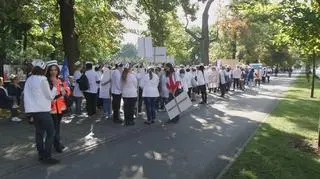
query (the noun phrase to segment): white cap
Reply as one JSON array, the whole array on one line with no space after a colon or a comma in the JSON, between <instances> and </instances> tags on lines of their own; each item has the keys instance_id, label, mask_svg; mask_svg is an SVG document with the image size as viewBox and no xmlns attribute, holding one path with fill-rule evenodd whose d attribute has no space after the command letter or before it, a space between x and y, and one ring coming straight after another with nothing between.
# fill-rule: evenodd
<instances>
[{"instance_id":1,"label":"white cap","mask_svg":"<svg viewBox=\"0 0 320 179\"><path fill-rule=\"evenodd\" d=\"M50 61L49 61L45 64L47 64L47 67L49 67L53 65L59 66L58 65L58 64L56 60L52 60Z\"/></svg>"},{"instance_id":2,"label":"white cap","mask_svg":"<svg viewBox=\"0 0 320 179\"><path fill-rule=\"evenodd\" d=\"M124 64L124 68L130 69L128 68L130 68L130 64L128 62L125 66Z\"/></svg>"},{"instance_id":3,"label":"white cap","mask_svg":"<svg viewBox=\"0 0 320 179\"><path fill-rule=\"evenodd\" d=\"M35 68L36 66L42 68L40 69L45 69L46 67L46 63L44 61L40 60L33 60L32 64Z\"/></svg>"}]
</instances>

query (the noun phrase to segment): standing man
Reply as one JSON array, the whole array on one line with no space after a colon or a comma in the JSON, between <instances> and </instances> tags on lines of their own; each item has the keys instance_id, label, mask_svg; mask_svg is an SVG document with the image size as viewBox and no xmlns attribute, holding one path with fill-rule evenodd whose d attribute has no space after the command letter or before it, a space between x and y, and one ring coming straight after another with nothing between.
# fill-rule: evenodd
<instances>
[{"instance_id":1,"label":"standing man","mask_svg":"<svg viewBox=\"0 0 320 179\"><path fill-rule=\"evenodd\" d=\"M226 67L222 66L220 71L219 74L220 89L221 93L221 97L224 97L226 90L226 83L227 85L225 68Z\"/></svg>"},{"instance_id":2,"label":"standing man","mask_svg":"<svg viewBox=\"0 0 320 179\"><path fill-rule=\"evenodd\" d=\"M87 62L86 65L86 70L85 74L88 80L89 84L89 89L84 92L84 95L86 99L86 105L88 116L92 116L92 115L96 114L97 98L98 86L100 82L100 78L97 72L93 70L93 65L91 62Z\"/></svg>"},{"instance_id":3,"label":"standing man","mask_svg":"<svg viewBox=\"0 0 320 179\"><path fill-rule=\"evenodd\" d=\"M236 86L238 90L239 88L241 74L241 70L239 66L238 65L234 71L233 69L233 81L234 79L233 84L233 89L234 91Z\"/></svg>"},{"instance_id":4,"label":"standing man","mask_svg":"<svg viewBox=\"0 0 320 179\"><path fill-rule=\"evenodd\" d=\"M112 100L113 118L114 123L122 123L122 121L120 119L120 108L122 95L121 80L121 76L122 72L123 64L118 64L112 74L112 80L111 78L112 83L111 86Z\"/></svg>"}]
</instances>

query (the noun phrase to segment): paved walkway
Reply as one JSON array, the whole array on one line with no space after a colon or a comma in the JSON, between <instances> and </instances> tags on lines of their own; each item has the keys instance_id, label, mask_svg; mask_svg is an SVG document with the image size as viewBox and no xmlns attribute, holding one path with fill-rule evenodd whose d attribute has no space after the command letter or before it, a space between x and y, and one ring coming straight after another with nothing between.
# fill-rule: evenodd
<instances>
[{"instance_id":1,"label":"paved walkway","mask_svg":"<svg viewBox=\"0 0 320 179\"><path fill-rule=\"evenodd\" d=\"M71 116L63 119L62 132L62 137L63 143L68 147L64 154L54 154L57 158L62 159L69 157L75 154L85 153L101 144L128 138L127 136L135 136L143 135L140 131L148 131L150 127L143 124L143 119L137 119L135 126L125 127L117 124L113 124L111 120L103 120L83 118L74 118ZM0 120L0 133L1 137L0 144L1 149L0 154L1 158L0 173L0 178L2 178L23 170L39 166L34 144L34 127L25 122L16 124L5 120ZM251 98L260 93L272 94L274 92L279 92L279 89L274 89L275 91L271 88L265 89L260 89L249 90L245 93L235 92L239 99L248 97L249 94ZM187 111L184 115L189 117L193 115L197 115L200 118L210 117L210 114L199 113L199 110L206 107L195 103L194 106ZM216 101L220 100L220 103L227 103L229 107L228 111L232 112L233 103L228 102L234 97L229 97L225 99L221 99L214 95L209 95L209 102L213 106ZM158 114L158 123L153 126L164 126L163 122L165 122L168 118L166 113L164 112ZM177 125L189 125L182 122ZM254 106L245 106L250 108L254 109ZM214 114L219 115L216 110ZM235 111L239 115L239 111ZM260 115L259 111L256 115ZM218 110L223 111L223 108ZM207 127L210 128L209 124Z\"/></svg>"}]
</instances>

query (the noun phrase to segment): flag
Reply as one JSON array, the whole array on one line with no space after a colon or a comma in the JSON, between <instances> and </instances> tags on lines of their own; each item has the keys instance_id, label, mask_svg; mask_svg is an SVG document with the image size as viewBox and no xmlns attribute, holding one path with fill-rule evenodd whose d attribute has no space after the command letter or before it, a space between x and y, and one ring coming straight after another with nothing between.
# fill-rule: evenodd
<instances>
[{"instance_id":1,"label":"flag","mask_svg":"<svg viewBox=\"0 0 320 179\"><path fill-rule=\"evenodd\" d=\"M69 70L67 56L66 58L65 56L64 61L61 71L62 78L70 85L69 76Z\"/></svg>"}]
</instances>

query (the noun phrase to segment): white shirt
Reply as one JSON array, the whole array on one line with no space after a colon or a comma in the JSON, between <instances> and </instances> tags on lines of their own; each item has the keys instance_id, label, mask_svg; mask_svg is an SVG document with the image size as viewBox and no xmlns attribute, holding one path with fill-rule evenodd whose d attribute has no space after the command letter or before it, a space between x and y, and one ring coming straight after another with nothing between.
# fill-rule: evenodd
<instances>
[{"instance_id":1,"label":"white shirt","mask_svg":"<svg viewBox=\"0 0 320 179\"><path fill-rule=\"evenodd\" d=\"M152 79L150 79L149 74L145 74L141 80L141 84L143 87L143 91L142 96L145 97L159 97L159 92L158 88L159 82L159 77L155 74L153 72L152 77Z\"/></svg>"},{"instance_id":2,"label":"white shirt","mask_svg":"<svg viewBox=\"0 0 320 179\"><path fill-rule=\"evenodd\" d=\"M185 91L187 91L189 87L192 87L188 85L188 77L186 73L183 77L181 75L179 76L181 81L182 86Z\"/></svg>"},{"instance_id":3,"label":"white shirt","mask_svg":"<svg viewBox=\"0 0 320 179\"><path fill-rule=\"evenodd\" d=\"M166 85L167 81L167 78L165 73L163 72L160 77L161 93L161 97L165 98L169 98L169 91Z\"/></svg>"},{"instance_id":4,"label":"white shirt","mask_svg":"<svg viewBox=\"0 0 320 179\"><path fill-rule=\"evenodd\" d=\"M111 76L112 81L111 86L111 90L112 94L118 94L118 95L122 93L121 84L121 73L119 69L117 69L113 71L112 74L112 78Z\"/></svg>"},{"instance_id":5,"label":"white shirt","mask_svg":"<svg viewBox=\"0 0 320 179\"><path fill-rule=\"evenodd\" d=\"M219 79L221 84L225 84L226 83L226 79L225 78L226 74L224 73L227 73L223 70L222 69L219 73Z\"/></svg>"},{"instance_id":6,"label":"white shirt","mask_svg":"<svg viewBox=\"0 0 320 179\"><path fill-rule=\"evenodd\" d=\"M75 97L83 97L83 93L82 92L79 88L79 84L76 82L79 78L80 80L81 75L82 75L80 71L76 70L78 71L75 71L74 76L74 82L75 80L73 94Z\"/></svg>"},{"instance_id":7,"label":"white shirt","mask_svg":"<svg viewBox=\"0 0 320 179\"><path fill-rule=\"evenodd\" d=\"M137 97L137 92L138 82L136 76L135 74L134 76L134 74L130 72L127 77L126 81L121 81L122 89L122 97L127 98L133 98Z\"/></svg>"},{"instance_id":8,"label":"white shirt","mask_svg":"<svg viewBox=\"0 0 320 179\"><path fill-rule=\"evenodd\" d=\"M100 90L99 97L102 98L107 99L111 98L110 96L111 80L111 71L108 69L106 69L103 73L101 77L100 84Z\"/></svg>"},{"instance_id":9,"label":"white shirt","mask_svg":"<svg viewBox=\"0 0 320 179\"><path fill-rule=\"evenodd\" d=\"M238 68L234 70L233 73L233 78L238 79L240 79L241 75L241 70Z\"/></svg>"},{"instance_id":10,"label":"white shirt","mask_svg":"<svg viewBox=\"0 0 320 179\"><path fill-rule=\"evenodd\" d=\"M198 86L201 86L206 84L206 83L203 72L201 71L197 71L197 78Z\"/></svg>"},{"instance_id":11,"label":"white shirt","mask_svg":"<svg viewBox=\"0 0 320 179\"><path fill-rule=\"evenodd\" d=\"M90 71L86 71L85 74L88 79L89 85L89 89L85 92L92 93L97 93L98 91L98 86L97 81L101 81L100 80L99 74L96 71L92 70L88 70Z\"/></svg>"},{"instance_id":12,"label":"white shirt","mask_svg":"<svg viewBox=\"0 0 320 179\"><path fill-rule=\"evenodd\" d=\"M51 91L49 85L47 78L45 76L33 75L32 74L27 80L25 84L24 91L24 103L25 111L26 113L45 112L50 112L51 110L51 102L58 93L56 87L53 87Z\"/></svg>"}]
</instances>

